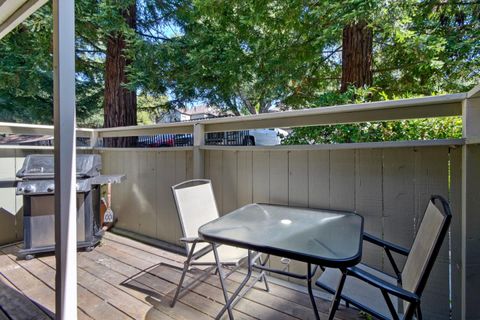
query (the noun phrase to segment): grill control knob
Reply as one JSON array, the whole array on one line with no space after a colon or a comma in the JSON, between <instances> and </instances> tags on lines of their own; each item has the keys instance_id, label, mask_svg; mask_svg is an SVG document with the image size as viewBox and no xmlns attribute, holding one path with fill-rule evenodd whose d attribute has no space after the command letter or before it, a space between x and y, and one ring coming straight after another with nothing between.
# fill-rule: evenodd
<instances>
[{"instance_id":1,"label":"grill control knob","mask_svg":"<svg viewBox=\"0 0 480 320\"><path fill-rule=\"evenodd\" d=\"M49 192L53 192L55 189L54 184L51 184L47 186L47 191Z\"/></svg>"},{"instance_id":2,"label":"grill control knob","mask_svg":"<svg viewBox=\"0 0 480 320\"><path fill-rule=\"evenodd\" d=\"M35 191L35 186L31 185L26 185L28 186L25 186L24 192L26 193L30 193Z\"/></svg>"}]
</instances>

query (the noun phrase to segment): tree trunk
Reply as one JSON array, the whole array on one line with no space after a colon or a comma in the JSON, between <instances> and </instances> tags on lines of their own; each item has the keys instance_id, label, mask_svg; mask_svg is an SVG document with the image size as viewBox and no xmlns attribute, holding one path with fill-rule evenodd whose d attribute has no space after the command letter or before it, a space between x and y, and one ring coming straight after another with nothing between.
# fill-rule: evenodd
<instances>
[{"instance_id":1,"label":"tree trunk","mask_svg":"<svg viewBox=\"0 0 480 320\"><path fill-rule=\"evenodd\" d=\"M357 88L372 84L372 50L373 34L371 29L366 22L358 22L360 23L351 24L343 28L342 51L342 65L341 92L345 92L350 85L357 87Z\"/></svg>"},{"instance_id":2,"label":"tree trunk","mask_svg":"<svg viewBox=\"0 0 480 320\"><path fill-rule=\"evenodd\" d=\"M108 127L129 126L137 124L137 99L135 91L131 91L124 87L124 84L128 83L128 78L126 72L126 67L131 64L131 60L126 57L126 40L124 35L120 33L115 33L108 36L107 47L105 77L104 108L104 127ZM124 147L135 146L137 138L133 137L122 137L120 138L109 138L104 141L105 146L116 147ZM136 20L136 8L135 3L122 12L128 27L135 28Z\"/></svg>"}]
</instances>

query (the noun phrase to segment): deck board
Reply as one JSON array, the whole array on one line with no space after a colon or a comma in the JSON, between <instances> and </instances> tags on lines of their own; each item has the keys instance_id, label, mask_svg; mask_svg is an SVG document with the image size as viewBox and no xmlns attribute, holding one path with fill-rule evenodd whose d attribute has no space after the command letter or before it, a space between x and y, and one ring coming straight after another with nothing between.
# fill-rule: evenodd
<instances>
[{"instance_id":1,"label":"deck board","mask_svg":"<svg viewBox=\"0 0 480 320\"><path fill-rule=\"evenodd\" d=\"M15 319L28 319L49 320L52 318L48 315L25 296L7 284L0 280L0 319L6 319L10 318Z\"/></svg>"},{"instance_id":2,"label":"deck board","mask_svg":"<svg viewBox=\"0 0 480 320\"><path fill-rule=\"evenodd\" d=\"M137 249L129 253L141 254L141 251L145 251L155 256L153 257L149 257L148 261L155 261L155 259L162 259L166 258L170 260L172 264L178 263L178 267L182 267L184 258L171 252L166 252L160 249L111 233L106 235L109 241L107 244L109 246L115 243L115 247L114 250L124 250L129 247ZM310 309L311 307L309 296L305 293L282 286L277 285L270 283L270 291L268 294L282 298L287 300L287 304L291 304L292 302ZM326 303L325 300L317 299L317 304L319 311L328 314L329 303ZM243 275L234 272L227 280L227 282L230 286L235 285L230 281L233 280L238 283L243 280ZM339 316L343 319L356 319L358 315L354 312L348 312L348 314L342 314L342 310L339 310ZM207 281L217 281L214 277L213 280L207 279ZM250 294L254 294L252 290ZM155 258L156 256L160 258Z\"/></svg>"},{"instance_id":3,"label":"deck board","mask_svg":"<svg viewBox=\"0 0 480 320\"><path fill-rule=\"evenodd\" d=\"M185 257L108 232L100 245L91 252L78 252L78 319L166 319L171 320L190 319L201 320L214 318L223 305L223 297L217 276L212 275L181 297L173 309L169 306L178 282ZM49 312L54 313L54 297L55 259L54 255L44 255L28 261L17 259L19 248L16 244L0 249L0 281L19 295L24 295ZM279 284L270 283L270 292L263 291L263 284L259 283L234 308L235 319L251 320L256 319L314 319L308 297L305 293ZM360 318L356 310L342 308L337 314L337 319L347 320ZM228 292L233 292L244 277L239 273L235 273L227 279ZM317 297L320 316L325 319L330 303ZM8 309L2 306L0 319L10 316ZM190 281L193 275L188 275L186 281Z\"/></svg>"},{"instance_id":4,"label":"deck board","mask_svg":"<svg viewBox=\"0 0 480 320\"><path fill-rule=\"evenodd\" d=\"M236 310L245 312L246 310L257 318L263 314L270 314L277 319L290 319L296 317L303 319L308 319L313 318L313 313L307 308L301 305L293 304L289 300L274 296L261 290L255 290L249 292L246 296L237 306ZM202 294L209 293L209 298L213 299L220 304L224 301L220 289L220 284L217 277L210 277L205 280L205 284L209 284L211 286L201 285L193 291ZM179 281L180 275L180 271L173 268L164 267L161 265L151 271L154 274L159 278L164 277L172 281L172 290L175 289L175 284ZM133 263L142 264L137 260L145 260L144 263L148 266L158 262L159 257L152 253L135 249L134 256L130 257L135 261ZM240 274L231 276L238 281L227 280L228 290L231 294L242 279ZM125 250L118 243L115 248L110 248L107 250ZM174 265L177 267L183 267L175 261ZM276 308L269 308L269 306L276 306ZM309 301L307 296L305 300Z\"/></svg>"}]
</instances>

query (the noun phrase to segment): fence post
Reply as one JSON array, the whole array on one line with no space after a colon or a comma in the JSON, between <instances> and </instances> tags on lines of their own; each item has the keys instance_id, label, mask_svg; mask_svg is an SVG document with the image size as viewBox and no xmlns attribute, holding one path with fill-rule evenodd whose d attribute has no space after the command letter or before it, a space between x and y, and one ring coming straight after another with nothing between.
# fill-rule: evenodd
<instances>
[{"instance_id":1,"label":"fence post","mask_svg":"<svg viewBox=\"0 0 480 320\"><path fill-rule=\"evenodd\" d=\"M90 147L93 148L97 146L98 138L98 133L96 129L95 129L91 132L90 137Z\"/></svg>"},{"instance_id":2,"label":"fence post","mask_svg":"<svg viewBox=\"0 0 480 320\"><path fill-rule=\"evenodd\" d=\"M463 136L466 142L462 149L462 167L461 226L461 319L480 319L480 309L478 305L480 294L480 184L480 86L477 86L467 94L467 99L463 101L462 107L463 127Z\"/></svg>"},{"instance_id":3,"label":"fence post","mask_svg":"<svg viewBox=\"0 0 480 320\"><path fill-rule=\"evenodd\" d=\"M204 125L199 123L194 123L193 134L193 178L196 179L204 178L204 152L201 148L205 143L205 134Z\"/></svg>"}]
</instances>

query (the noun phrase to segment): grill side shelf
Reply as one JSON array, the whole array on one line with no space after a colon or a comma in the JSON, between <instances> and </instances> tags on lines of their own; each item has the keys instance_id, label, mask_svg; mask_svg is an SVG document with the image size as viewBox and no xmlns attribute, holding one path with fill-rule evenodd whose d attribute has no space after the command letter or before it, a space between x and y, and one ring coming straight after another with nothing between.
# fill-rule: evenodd
<instances>
[{"instance_id":1,"label":"grill side shelf","mask_svg":"<svg viewBox=\"0 0 480 320\"><path fill-rule=\"evenodd\" d=\"M93 177L89 180L92 185L101 185L111 183L111 184L115 184L122 183L125 179L126 181L126 175L122 174L118 174L114 175L101 175Z\"/></svg>"}]
</instances>

